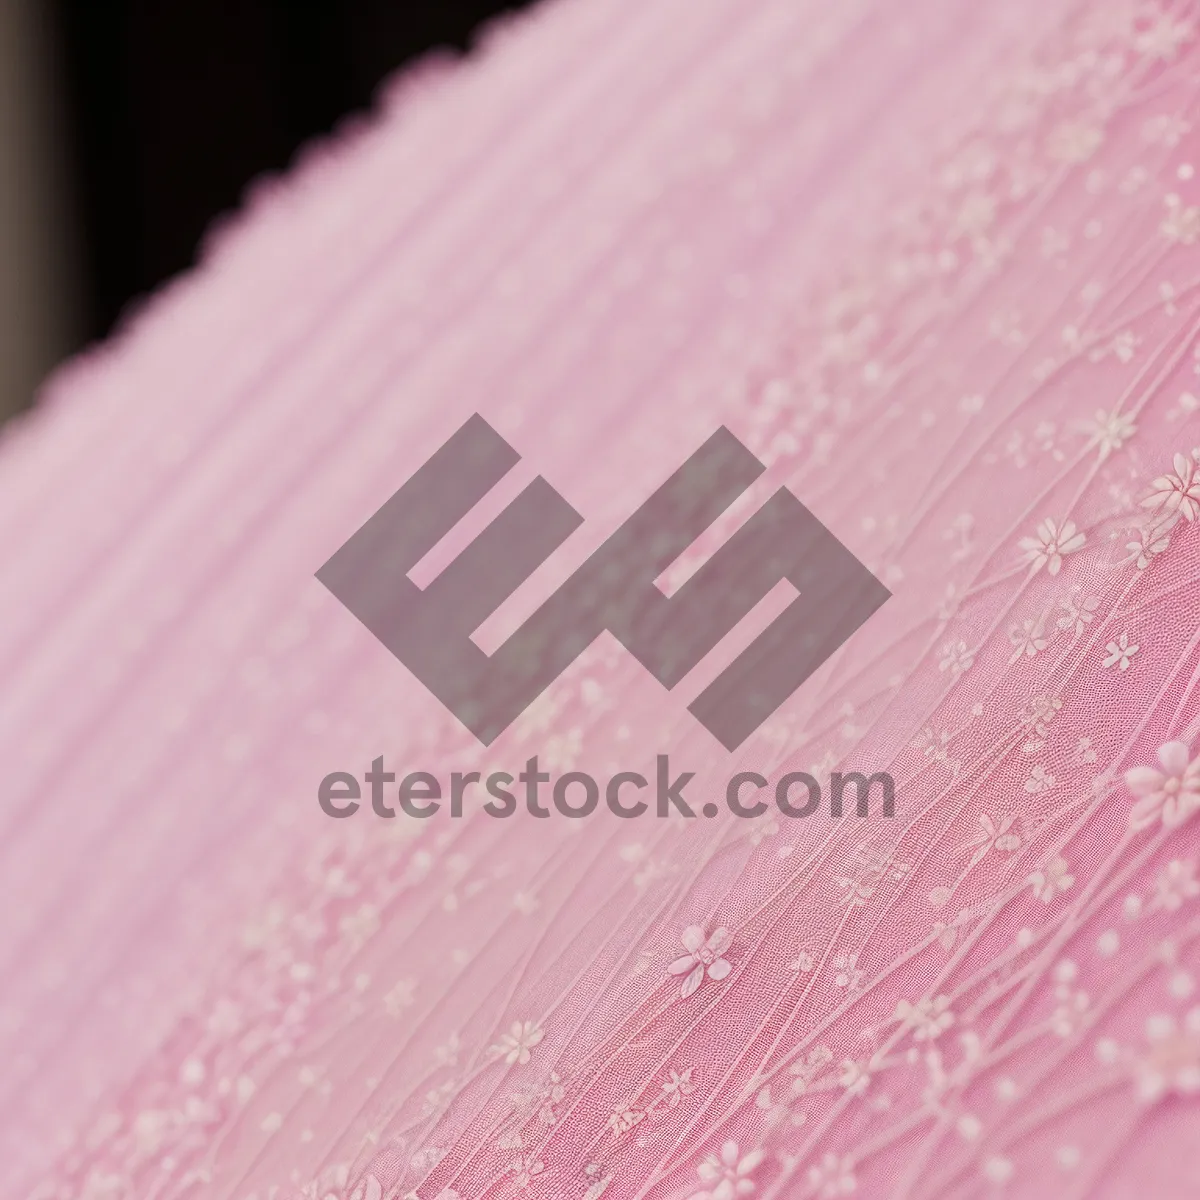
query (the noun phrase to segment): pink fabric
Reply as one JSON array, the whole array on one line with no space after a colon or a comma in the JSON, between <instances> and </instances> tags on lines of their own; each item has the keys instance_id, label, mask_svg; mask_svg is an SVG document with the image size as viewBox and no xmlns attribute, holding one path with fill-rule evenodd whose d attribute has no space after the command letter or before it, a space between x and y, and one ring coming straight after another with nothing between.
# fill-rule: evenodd
<instances>
[{"instance_id":1,"label":"pink fabric","mask_svg":"<svg viewBox=\"0 0 1200 1200\"><path fill-rule=\"evenodd\" d=\"M12 1196L351 1200L484 1198L1185 1197L1199 1194L1200 832L1200 181L1195 177L1200 59L1196 5L1118 0L759 0L562 0L497 30L473 61L402 78L371 122L313 150L285 182L264 184L194 272L155 300L120 338L60 372L33 416L6 431L0 459L0 762L4 763L0 961L0 1182ZM483 750L312 577L319 565L475 410L524 456L490 512L540 472L587 520L478 635L493 646L721 423L770 464L760 487L680 561L688 571L783 483L883 578L895 597L735 754L725 753L685 710L710 665L668 694L604 637L504 736ZM516 769L535 753L546 770L652 770L668 752L698 809L738 770L890 769L897 781L896 818L513 819L329 820L315 803L329 771ZM448 538L423 579L464 544Z\"/></svg>"}]
</instances>

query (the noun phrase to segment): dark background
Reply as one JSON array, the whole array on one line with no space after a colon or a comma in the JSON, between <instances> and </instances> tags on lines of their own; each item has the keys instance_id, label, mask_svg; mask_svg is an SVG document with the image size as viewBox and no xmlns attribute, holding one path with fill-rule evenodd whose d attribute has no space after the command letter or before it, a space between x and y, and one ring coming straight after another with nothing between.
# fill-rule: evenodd
<instances>
[{"instance_id":1,"label":"dark background","mask_svg":"<svg viewBox=\"0 0 1200 1200\"><path fill-rule=\"evenodd\" d=\"M0 253L0 417L30 402L38 380L55 361L113 330L125 306L192 262L199 242L213 218L236 206L247 184L262 172L283 170L304 141L333 129L344 115L367 109L382 79L436 46L469 50L481 23L503 11L527 7L525 0L0 0L0 88L0 176Z\"/></svg>"},{"instance_id":2,"label":"dark background","mask_svg":"<svg viewBox=\"0 0 1200 1200\"><path fill-rule=\"evenodd\" d=\"M303 141L331 129L344 114L367 108L380 82L400 66L438 45L467 49L478 24L499 11L523 6L509 0L152 0L53 0L53 27L59 41L84 271L83 320L87 337L100 336L110 329L126 302L191 263L198 240L214 216L235 205L247 182L264 170L283 168Z\"/></svg>"}]
</instances>

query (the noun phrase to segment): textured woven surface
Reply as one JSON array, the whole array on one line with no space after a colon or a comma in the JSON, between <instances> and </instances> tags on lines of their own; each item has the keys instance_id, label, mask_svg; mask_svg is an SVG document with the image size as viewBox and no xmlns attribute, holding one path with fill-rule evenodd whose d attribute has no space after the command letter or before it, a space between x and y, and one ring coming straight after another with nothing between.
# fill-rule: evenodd
<instances>
[{"instance_id":1,"label":"textured woven surface","mask_svg":"<svg viewBox=\"0 0 1200 1200\"><path fill-rule=\"evenodd\" d=\"M7 903L0 927L0 1184L13 1196L353 1200L808 1197L1186 1197L1200 1193L1195 1141L1200 1093L1200 702L1200 182L1194 176L1200 61L1195 5L1097 1L561 0L496 31L478 57L401 78L372 121L313 152L215 236L203 267L159 296L120 338L66 369L0 447L0 874ZM320 585L312 573L474 411L523 455L512 487L540 473L587 519L477 635L492 648L721 423L769 465L760 485L679 562L683 575L784 483L895 593L879 614L732 755L687 714L695 680L667 692L603 637L505 734L484 751ZM329 771L517 769L535 753L546 771L652 771L659 753L687 772L696 809L738 771L890 770L896 781L896 817L656 820L452 817L329 820L315 802ZM463 541L424 564L426 582Z\"/></svg>"}]
</instances>

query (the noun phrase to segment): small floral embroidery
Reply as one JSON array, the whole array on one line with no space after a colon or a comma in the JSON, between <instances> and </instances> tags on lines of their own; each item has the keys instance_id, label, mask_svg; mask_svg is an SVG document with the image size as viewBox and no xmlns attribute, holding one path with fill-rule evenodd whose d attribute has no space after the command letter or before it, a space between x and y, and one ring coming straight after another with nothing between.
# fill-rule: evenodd
<instances>
[{"instance_id":1,"label":"small floral embroidery","mask_svg":"<svg viewBox=\"0 0 1200 1200\"><path fill-rule=\"evenodd\" d=\"M1036 898L1046 904L1050 903L1058 893L1067 891L1074 884L1074 876L1069 873L1067 861L1061 857L1055 857L1042 870L1032 873L1027 880Z\"/></svg>"},{"instance_id":2,"label":"small floral embroidery","mask_svg":"<svg viewBox=\"0 0 1200 1200\"><path fill-rule=\"evenodd\" d=\"M583 1169L583 1174L589 1185L580 1200L597 1200L606 1192L614 1177L600 1163L590 1162Z\"/></svg>"},{"instance_id":3,"label":"small floral embroidery","mask_svg":"<svg viewBox=\"0 0 1200 1200\"><path fill-rule=\"evenodd\" d=\"M623 1101L617 1107L609 1118L608 1124L615 1136L620 1136L627 1132L642 1121L646 1115L643 1110L631 1108L628 1101Z\"/></svg>"},{"instance_id":4,"label":"small floral embroidery","mask_svg":"<svg viewBox=\"0 0 1200 1200\"><path fill-rule=\"evenodd\" d=\"M1015 649L1009 659L1010 664L1015 663L1023 657L1034 657L1047 646L1047 640L1044 634L1045 616L1025 620L1021 626L1014 625L1010 630L1009 639Z\"/></svg>"},{"instance_id":5,"label":"small floral embroidery","mask_svg":"<svg viewBox=\"0 0 1200 1200\"><path fill-rule=\"evenodd\" d=\"M731 1139L724 1143L719 1154L709 1154L697 1167L698 1176L706 1187L692 1195L691 1200L732 1200L738 1196L749 1195L755 1191L755 1185L751 1175L765 1156L760 1149L741 1156L738 1144Z\"/></svg>"},{"instance_id":6,"label":"small floral embroidery","mask_svg":"<svg viewBox=\"0 0 1200 1200\"><path fill-rule=\"evenodd\" d=\"M1014 1173L1014 1165L1011 1159L1000 1155L993 1155L985 1159L982 1168L983 1175L991 1182L997 1184L1003 1184L1009 1181Z\"/></svg>"},{"instance_id":7,"label":"small floral embroidery","mask_svg":"<svg viewBox=\"0 0 1200 1200\"><path fill-rule=\"evenodd\" d=\"M1139 32L1133 43L1137 51L1148 58L1170 61L1176 58L1180 47L1193 38L1193 29L1190 23L1171 14L1163 13L1157 15L1143 31Z\"/></svg>"},{"instance_id":8,"label":"small floral embroidery","mask_svg":"<svg viewBox=\"0 0 1200 1200\"><path fill-rule=\"evenodd\" d=\"M732 942L732 937L726 928L720 926L705 940L704 930L699 926L693 925L685 928L681 937L682 944L689 953L673 961L667 968L668 973L675 976L687 973L680 990L681 998L687 999L700 987L706 972L709 978L718 981L725 978L731 971L731 964L721 956Z\"/></svg>"},{"instance_id":9,"label":"small floral embroidery","mask_svg":"<svg viewBox=\"0 0 1200 1200\"><path fill-rule=\"evenodd\" d=\"M1126 772L1125 781L1130 790L1138 799L1130 811L1130 829L1137 830L1146 828L1160 821L1165 828L1175 828L1200 809L1200 758L1191 761L1189 747L1181 741L1172 741L1159 748L1158 757L1162 770L1146 767L1135 767Z\"/></svg>"},{"instance_id":10,"label":"small floral embroidery","mask_svg":"<svg viewBox=\"0 0 1200 1200\"><path fill-rule=\"evenodd\" d=\"M1091 1002L1089 994L1074 986L1078 973L1078 966L1068 959L1058 964L1054 971L1055 989L1055 1007L1051 1020L1051 1028L1060 1037L1066 1038L1075 1033L1088 1010Z\"/></svg>"},{"instance_id":11,"label":"small floral embroidery","mask_svg":"<svg viewBox=\"0 0 1200 1200\"><path fill-rule=\"evenodd\" d=\"M1048 518L1042 521L1037 528L1035 536L1023 538L1018 544L1031 568L1031 573L1037 573L1044 565L1051 576L1057 575L1061 568L1063 556L1078 550L1086 543L1086 535L1076 530L1075 522L1068 520L1060 525Z\"/></svg>"},{"instance_id":12,"label":"small floral embroidery","mask_svg":"<svg viewBox=\"0 0 1200 1200\"><path fill-rule=\"evenodd\" d=\"M509 1064L524 1064L530 1061L531 1050L543 1040L544 1031L536 1021L518 1021L513 1023L509 1031L502 1035L498 1042L491 1047L490 1051L494 1056L501 1057Z\"/></svg>"},{"instance_id":13,"label":"small floral embroidery","mask_svg":"<svg viewBox=\"0 0 1200 1200\"><path fill-rule=\"evenodd\" d=\"M673 1108L678 1106L682 1097L692 1094L696 1088L696 1084L691 1080L694 1068L690 1067L681 1073L677 1072L673 1069L669 1070L667 1079L662 1083L662 1090L667 1099L667 1106Z\"/></svg>"},{"instance_id":14,"label":"small floral embroidery","mask_svg":"<svg viewBox=\"0 0 1200 1200\"><path fill-rule=\"evenodd\" d=\"M1103 667L1108 668L1117 667L1122 671L1127 671L1140 648L1137 643L1130 643L1128 632L1122 632L1117 639L1109 642L1106 647L1107 655L1103 661Z\"/></svg>"},{"instance_id":15,"label":"small floral embroidery","mask_svg":"<svg viewBox=\"0 0 1200 1200\"><path fill-rule=\"evenodd\" d=\"M1079 599L1079 589L1075 587L1069 595L1060 598L1059 605L1065 612L1057 619L1057 626L1060 631L1073 632L1075 637L1081 637L1087 624L1092 621L1101 601L1095 596Z\"/></svg>"},{"instance_id":16,"label":"small floral embroidery","mask_svg":"<svg viewBox=\"0 0 1200 1200\"><path fill-rule=\"evenodd\" d=\"M1153 480L1150 493L1140 502L1143 507L1167 514L1178 514L1188 521L1195 521L1200 514L1200 474L1197 470L1200 452L1194 451L1191 457L1177 452L1173 459L1174 473L1168 473Z\"/></svg>"},{"instance_id":17,"label":"small floral embroidery","mask_svg":"<svg viewBox=\"0 0 1200 1200\"><path fill-rule=\"evenodd\" d=\"M1142 1102L1150 1103L1170 1094L1192 1096L1200 1094L1200 1005L1189 1010L1181 1023L1171 1014L1157 1014L1148 1019L1146 1027L1147 1047L1133 1067L1137 1095Z\"/></svg>"},{"instance_id":18,"label":"small floral embroidery","mask_svg":"<svg viewBox=\"0 0 1200 1200\"><path fill-rule=\"evenodd\" d=\"M1155 880L1155 891L1150 904L1151 910L1176 911L1188 900L1200 895L1200 882L1197 878L1197 863L1194 859L1184 860L1175 859L1165 865Z\"/></svg>"},{"instance_id":19,"label":"small floral embroidery","mask_svg":"<svg viewBox=\"0 0 1200 1200\"><path fill-rule=\"evenodd\" d=\"M1125 548L1128 554L1124 562L1135 561L1138 570L1145 570L1154 558L1167 550L1170 544L1170 530L1174 523L1172 519L1160 523L1152 522L1137 526L1134 531L1138 540L1127 542Z\"/></svg>"},{"instance_id":20,"label":"small floral embroidery","mask_svg":"<svg viewBox=\"0 0 1200 1200\"><path fill-rule=\"evenodd\" d=\"M833 965L835 972L834 984L838 987L847 989L852 992L858 991L862 986L865 972L857 966L857 954L850 955L839 955L834 958Z\"/></svg>"},{"instance_id":21,"label":"small floral embroidery","mask_svg":"<svg viewBox=\"0 0 1200 1200\"><path fill-rule=\"evenodd\" d=\"M509 1169L516 1178L515 1182L518 1189L527 1189L533 1178L544 1172L544 1163L531 1155L522 1155L511 1163Z\"/></svg>"},{"instance_id":22,"label":"small floral embroidery","mask_svg":"<svg viewBox=\"0 0 1200 1200\"><path fill-rule=\"evenodd\" d=\"M949 1006L950 1002L948 996L940 995L934 998L925 997L914 1003L899 1001L894 1015L903 1026L912 1030L914 1041L933 1041L954 1024L955 1015Z\"/></svg>"},{"instance_id":23,"label":"small floral embroidery","mask_svg":"<svg viewBox=\"0 0 1200 1200\"><path fill-rule=\"evenodd\" d=\"M993 849L1008 853L1020 848L1021 838L1019 833L1011 831L1017 819L1015 815L1010 814L1005 816L998 822L986 813L980 813L979 818L980 830L965 848L974 850L967 869L975 866Z\"/></svg>"},{"instance_id":24,"label":"small floral embroidery","mask_svg":"<svg viewBox=\"0 0 1200 1200\"><path fill-rule=\"evenodd\" d=\"M1034 794L1047 791L1054 787L1056 781L1055 776L1047 771L1041 764L1032 766L1029 775L1024 784L1024 791Z\"/></svg>"},{"instance_id":25,"label":"small floral embroidery","mask_svg":"<svg viewBox=\"0 0 1200 1200\"><path fill-rule=\"evenodd\" d=\"M810 1189L826 1200L835 1200L836 1197L850 1195L856 1191L857 1181L852 1169L852 1164L849 1158L828 1151L823 1158L820 1164L812 1166L808 1173L808 1182Z\"/></svg>"},{"instance_id":26,"label":"small floral embroidery","mask_svg":"<svg viewBox=\"0 0 1200 1200\"><path fill-rule=\"evenodd\" d=\"M973 666L974 658L965 641L959 640L946 643L942 648L941 655L938 666L941 672L949 672L952 678L956 678Z\"/></svg>"},{"instance_id":27,"label":"small floral embroidery","mask_svg":"<svg viewBox=\"0 0 1200 1200\"><path fill-rule=\"evenodd\" d=\"M1099 461L1103 462L1110 454L1117 450L1134 435L1136 428L1133 418L1129 414L1098 410L1089 427L1090 435L1089 446L1099 447Z\"/></svg>"},{"instance_id":28,"label":"small floral embroidery","mask_svg":"<svg viewBox=\"0 0 1200 1200\"><path fill-rule=\"evenodd\" d=\"M413 1005L415 997L415 982L409 979L404 979L396 983L386 994L383 999L385 1010L391 1017L399 1017L405 1009Z\"/></svg>"},{"instance_id":29,"label":"small floral embroidery","mask_svg":"<svg viewBox=\"0 0 1200 1200\"><path fill-rule=\"evenodd\" d=\"M789 1066L789 1073L793 1075L792 1091L795 1096L804 1095L814 1083L821 1072L833 1059L833 1052L825 1044L810 1048L803 1059L798 1059Z\"/></svg>"},{"instance_id":30,"label":"small floral embroidery","mask_svg":"<svg viewBox=\"0 0 1200 1200\"><path fill-rule=\"evenodd\" d=\"M513 1100L515 1109L525 1114L536 1108L538 1120L542 1125L554 1125L558 1117L554 1107L561 1102L567 1093L561 1077L557 1072L552 1072L544 1085L530 1092L514 1095Z\"/></svg>"},{"instance_id":31,"label":"small floral embroidery","mask_svg":"<svg viewBox=\"0 0 1200 1200\"><path fill-rule=\"evenodd\" d=\"M838 1075L837 1082L849 1095L858 1096L862 1095L869 1086L871 1077L870 1070L870 1064L864 1061L845 1059L842 1064Z\"/></svg>"}]
</instances>

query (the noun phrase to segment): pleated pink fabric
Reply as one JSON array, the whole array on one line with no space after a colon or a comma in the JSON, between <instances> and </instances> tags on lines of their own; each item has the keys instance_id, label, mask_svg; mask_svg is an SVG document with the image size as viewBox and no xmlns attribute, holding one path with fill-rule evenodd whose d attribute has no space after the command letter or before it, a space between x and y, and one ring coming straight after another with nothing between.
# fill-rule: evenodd
<instances>
[{"instance_id":1,"label":"pleated pink fabric","mask_svg":"<svg viewBox=\"0 0 1200 1200\"><path fill-rule=\"evenodd\" d=\"M499 27L465 63L433 62L397 80L374 113L256 190L191 272L133 317L119 337L65 368L0 445L0 881L0 1182L6 1195L53 1200L591 1200L1200 1196L1200 209L1200 9L1170 0L556 0ZM722 749L686 706L773 612L774 597L676 689L666 691L605 634L501 737L484 748L313 578L319 566L474 412L522 455L471 531L541 473L585 522L475 635L490 651L722 424L768 465L761 481L667 572L673 588L783 485L885 582L893 597L735 752ZM469 798L461 815L329 818L316 799L328 773L517 771L535 754L546 773L685 772L693 819L489 815ZM724 789L736 773L890 772L896 813L732 816ZM413 577L424 586L468 541L457 529Z\"/></svg>"}]
</instances>

